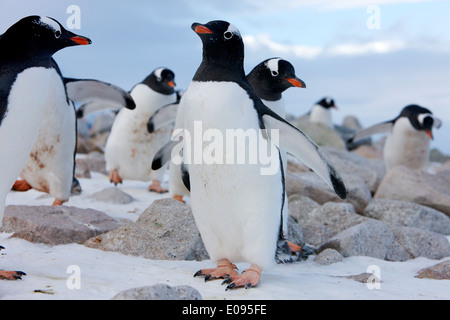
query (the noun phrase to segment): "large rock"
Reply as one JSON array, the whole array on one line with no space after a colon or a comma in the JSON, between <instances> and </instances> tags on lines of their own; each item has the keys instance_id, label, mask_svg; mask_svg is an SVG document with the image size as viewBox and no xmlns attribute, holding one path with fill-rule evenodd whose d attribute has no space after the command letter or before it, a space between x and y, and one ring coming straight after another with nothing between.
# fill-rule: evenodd
<instances>
[{"instance_id":1,"label":"large rock","mask_svg":"<svg viewBox=\"0 0 450 320\"><path fill-rule=\"evenodd\" d=\"M345 257L354 256L368 256L380 259L385 259L389 252L391 251L394 239L393 233L385 223L371 219L366 221L345 230L341 232L321 245L318 249L319 252L329 248L334 249L339 252Z\"/></svg>"},{"instance_id":2,"label":"large rock","mask_svg":"<svg viewBox=\"0 0 450 320\"><path fill-rule=\"evenodd\" d=\"M57 207L41 206L8 206L5 211L2 232L13 233L13 237L19 237L31 242L42 243L50 245L56 245L74 243L82 244L87 240L98 235L115 229L121 226L121 225L104 213L91 209L82 209L74 207L69 207L61 206Z\"/></svg>"},{"instance_id":3,"label":"large rock","mask_svg":"<svg viewBox=\"0 0 450 320\"><path fill-rule=\"evenodd\" d=\"M317 145L322 146L330 146L335 148L344 150L346 149L346 145L344 141L338 133L333 129L321 124L317 123L313 123L309 121L309 117L302 117L290 123L297 127L309 136Z\"/></svg>"},{"instance_id":4,"label":"large rock","mask_svg":"<svg viewBox=\"0 0 450 320\"><path fill-rule=\"evenodd\" d=\"M405 226L414 227L446 235L450 235L450 217L439 211L425 206L410 202L386 199L372 199L362 215L382 221L390 225Z\"/></svg>"},{"instance_id":5,"label":"large rock","mask_svg":"<svg viewBox=\"0 0 450 320\"><path fill-rule=\"evenodd\" d=\"M337 234L368 219L356 213L353 205L346 203L339 203L329 202L322 206L309 212L305 212L302 216L299 216L297 222L302 227L303 233L303 241L308 244L315 246L317 246L328 240Z\"/></svg>"},{"instance_id":6,"label":"large rock","mask_svg":"<svg viewBox=\"0 0 450 320\"><path fill-rule=\"evenodd\" d=\"M320 204L323 204L329 202L343 202L337 195L318 175L313 172L287 172L286 177L286 191L289 197L295 195L299 195L307 197ZM362 212L372 198L371 193L364 181L359 176L348 174L343 174L342 178L347 189L347 197L346 201L354 205L357 212Z\"/></svg>"},{"instance_id":7,"label":"large rock","mask_svg":"<svg viewBox=\"0 0 450 320\"><path fill-rule=\"evenodd\" d=\"M441 259L444 257L450 256L450 244L447 238L443 235L420 229L411 227L407 227L391 226L391 229L394 235L394 244L391 252L386 256L386 260L395 261L403 261L419 257L424 257L432 259Z\"/></svg>"},{"instance_id":8,"label":"large rock","mask_svg":"<svg viewBox=\"0 0 450 320\"><path fill-rule=\"evenodd\" d=\"M330 160L341 175L347 174L350 175L356 175L362 179L372 193L375 193L378 187L386 173L384 161L380 159L369 159L352 152L349 152L344 150L340 150L328 147L324 147L323 150L328 156Z\"/></svg>"},{"instance_id":9,"label":"large rock","mask_svg":"<svg viewBox=\"0 0 450 320\"><path fill-rule=\"evenodd\" d=\"M416 277L416 278L425 279L447 280L450 280L450 260L445 261L433 266L425 268L419 271Z\"/></svg>"},{"instance_id":10,"label":"large rock","mask_svg":"<svg viewBox=\"0 0 450 320\"><path fill-rule=\"evenodd\" d=\"M190 207L172 199L163 199L156 201L142 213L138 220L134 223L117 229L89 240L85 244L86 246L107 251L115 251L129 255L142 256L146 258L158 260L204 260L209 258L194 220Z\"/></svg>"},{"instance_id":11,"label":"large rock","mask_svg":"<svg viewBox=\"0 0 450 320\"><path fill-rule=\"evenodd\" d=\"M433 208L450 216L450 179L438 174L430 174L423 171L410 169L404 166L399 166L390 170L383 179L374 198L379 198L399 200L413 202Z\"/></svg>"},{"instance_id":12,"label":"large rock","mask_svg":"<svg viewBox=\"0 0 450 320\"><path fill-rule=\"evenodd\" d=\"M157 300L161 301L166 300L202 300L202 296L197 290L192 287L188 286L180 286L172 287L166 284L156 284L156 285L138 288L135 288L123 291L113 297L112 300Z\"/></svg>"},{"instance_id":13,"label":"large rock","mask_svg":"<svg viewBox=\"0 0 450 320\"><path fill-rule=\"evenodd\" d=\"M88 197L94 200L107 203L120 204L128 204L136 200L131 196L118 188L114 187L110 187L112 188L107 188L93 194Z\"/></svg>"}]
</instances>

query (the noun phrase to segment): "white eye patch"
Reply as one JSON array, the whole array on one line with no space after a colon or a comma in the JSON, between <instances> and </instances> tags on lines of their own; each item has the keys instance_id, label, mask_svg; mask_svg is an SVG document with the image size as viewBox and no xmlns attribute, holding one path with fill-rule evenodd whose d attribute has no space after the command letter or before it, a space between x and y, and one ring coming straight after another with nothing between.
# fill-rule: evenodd
<instances>
[{"instance_id":1,"label":"white eye patch","mask_svg":"<svg viewBox=\"0 0 450 320\"><path fill-rule=\"evenodd\" d=\"M234 25L230 24L229 24L229 26L226 32L225 31L225 35L227 33L237 34L235 35L241 36L239 31Z\"/></svg>"},{"instance_id":2,"label":"white eye patch","mask_svg":"<svg viewBox=\"0 0 450 320\"><path fill-rule=\"evenodd\" d=\"M164 69L165 68L159 68L155 70L154 73L157 79L157 81L160 81L158 82L162 81L162 73Z\"/></svg>"},{"instance_id":3,"label":"white eye patch","mask_svg":"<svg viewBox=\"0 0 450 320\"><path fill-rule=\"evenodd\" d=\"M279 74L279 61L282 59L271 59L266 62L267 69L268 68L270 70L273 76L278 76Z\"/></svg>"},{"instance_id":4,"label":"white eye patch","mask_svg":"<svg viewBox=\"0 0 450 320\"><path fill-rule=\"evenodd\" d=\"M54 20L47 17L41 16L39 18L39 24L44 26L54 31L55 32L59 31L61 34L61 29L59 24L55 21Z\"/></svg>"}]
</instances>

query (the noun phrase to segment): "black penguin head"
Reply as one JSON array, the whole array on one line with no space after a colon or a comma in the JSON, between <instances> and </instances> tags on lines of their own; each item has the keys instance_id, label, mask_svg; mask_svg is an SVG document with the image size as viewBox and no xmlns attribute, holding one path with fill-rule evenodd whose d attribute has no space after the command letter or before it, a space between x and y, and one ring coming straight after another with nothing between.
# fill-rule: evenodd
<instances>
[{"instance_id":1,"label":"black penguin head","mask_svg":"<svg viewBox=\"0 0 450 320\"><path fill-rule=\"evenodd\" d=\"M294 67L291 63L280 58L272 58L264 61L254 68L247 78L253 88L260 98L265 100L274 101L281 99L283 92L292 87L306 88L306 84L296 76Z\"/></svg>"},{"instance_id":2,"label":"black penguin head","mask_svg":"<svg viewBox=\"0 0 450 320\"><path fill-rule=\"evenodd\" d=\"M336 105L335 106L335 101L331 98L329 97L325 97L316 104L319 105L326 109L332 109L330 108L338 109Z\"/></svg>"},{"instance_id":3,"label":"black penguin head","mask_svg":"<svg viewBox=\"0 0 450 320\"><path fill-rule=\"evenodd\" d=\"M142 83L148 86L155 91L166 95L170 95L175 93L175 76L174 72L169 69L161 67L153 71Z\"/></svg>"},{"instance_id":4,"label":"black penguin head","mask_svg":"<svg viewBox=\"0 0 450 320\"><path fill-rule=\"evenodd\" d=\"M403 109L399 117L395 121L403 117L407 118L410 122L413 127L417 130L426 132L431 139L433 139L433 130L432 132L433 127L440 128L440 120L434 117L431 111L423 107L416 105L409 105Z\"/></svg>"},{"instance_id":5,"label":"black penguin head","mask_svg":"<svg viewBox=\"0 0 450 320\"><path fill-rule=\"evenodd\" d=\"M58 51L66 47L91 44L91 40L87 38L75 34L67 30L56 20L48 17L38 16L30 16L20 20L12 26L1 36L2 47L6 49L2 51L11 53L12 56L19 57L22 55L29 56L51 56Z\"/></svg>"},{"instance_id":6,"label":"black penguin head","mask_svg":"<svg viewBox=\"0 0 450 320\"><path fill-rule=\"evenodd\" d=\"M229 73L238 72L240 77L242 71L242 76L245 77L243 69L244 53L244 44L239 30L233 25L228 22L219 20L215 20L206 24L194 23L191 28L198 34L202 41L203 45L203 60L202 65L207 65L211 69L219 70L226 71L225 74Z\"/></svg>"}]
</instances>

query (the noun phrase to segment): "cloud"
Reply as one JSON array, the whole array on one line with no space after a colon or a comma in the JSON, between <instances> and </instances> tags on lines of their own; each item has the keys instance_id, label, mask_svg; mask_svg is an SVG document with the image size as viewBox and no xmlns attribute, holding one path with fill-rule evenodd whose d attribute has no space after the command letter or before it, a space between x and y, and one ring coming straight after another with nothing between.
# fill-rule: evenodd
<instances>
[{"instance_id":1,"label":"cloud","mask_svg":"<svg viewBox=\"0 0 450 320\"><path fill-rule=\"evenodd\" d=\"M372 54L382 54L394 52L406 49L408 45L405 41L399 40L377 40L358 43L348 43L325 46L314 46L291 44L285 44L274 41L268 34L261 34L256 36L249 35L245 35L244 38L246 45L250 50L268 50L275 55L290 56L307 59L314 59L320 56L328 57L339 56L350 56Z\"/></svg>"},{"instance_id":2,"label":"cloud","mask_svg":"<svg viewBox=\"0 0 450 320\"><path fill-rule=\"evenodd\" d=\"M344 1L326 0L317 0L313 1L307 0L282 0L277 2L277 6L294 8L305 7L311 7L322 10L338 10L359 8L368 7L372 5L383 5L402 4L411 3L430 2L436 0L348 0ZM262 6L265 1L259 1ZM254 0L249 1L253 2Z\"/></svg>"}]
</instances>

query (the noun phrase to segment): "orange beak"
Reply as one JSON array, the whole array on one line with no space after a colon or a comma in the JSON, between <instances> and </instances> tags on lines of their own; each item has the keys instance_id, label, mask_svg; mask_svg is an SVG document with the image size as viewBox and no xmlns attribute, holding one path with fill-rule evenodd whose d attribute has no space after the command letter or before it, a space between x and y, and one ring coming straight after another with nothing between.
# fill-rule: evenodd
<instances>
[{"instance_id":1,"label":"orange beak","mask_svg":"<svg viewBox=\"0 0 450 320\"><path fill-rule=\"evenodd\" d=\"M84 37L78 36L76 36L69 39L71 40L79 45L88 45L92 43L90 39Z\"/></svg>"},{"instance_id":2,"label":"orange beak","mask_svg":"<svg viewBox=\"0 0 450 320\"><path fill-rule=\"evenodd\" d=\"M194 30L196 33L201 34L213 34L213 32L208 28L201 25L197 25Z\"/></svg>"},{"instance_id":3,"label":"orange beak","mask_svg":"<svg viewBox=\"0 0 450 320\"><path fill-rule=\"evenodd\" d=\"M306 85L302 80L294 78L286 78L286 80L294 86L297 87L302 88L306 88Z\"/></svg>"},{"instance_id":4,"label":"orange beak","mask_svg":"<svg viewBox=\"0 0 450 320\"><path fill-rule=\"evenodd\" d=\"M433 139L434 141L434 137L433 134L431 130L426 130L426 132L432 141Z\"/></svg>"},{"instance_id":5,"label":"orange beak","mask_svg":"<svg viewBox=\"0 0 450 320\"><path fill-rule=\"evenodd\" d=\"M175 82L171 81L169 81L168 84L170 87L175 88L176 86Z\"/></svg>"}]
</instances>

